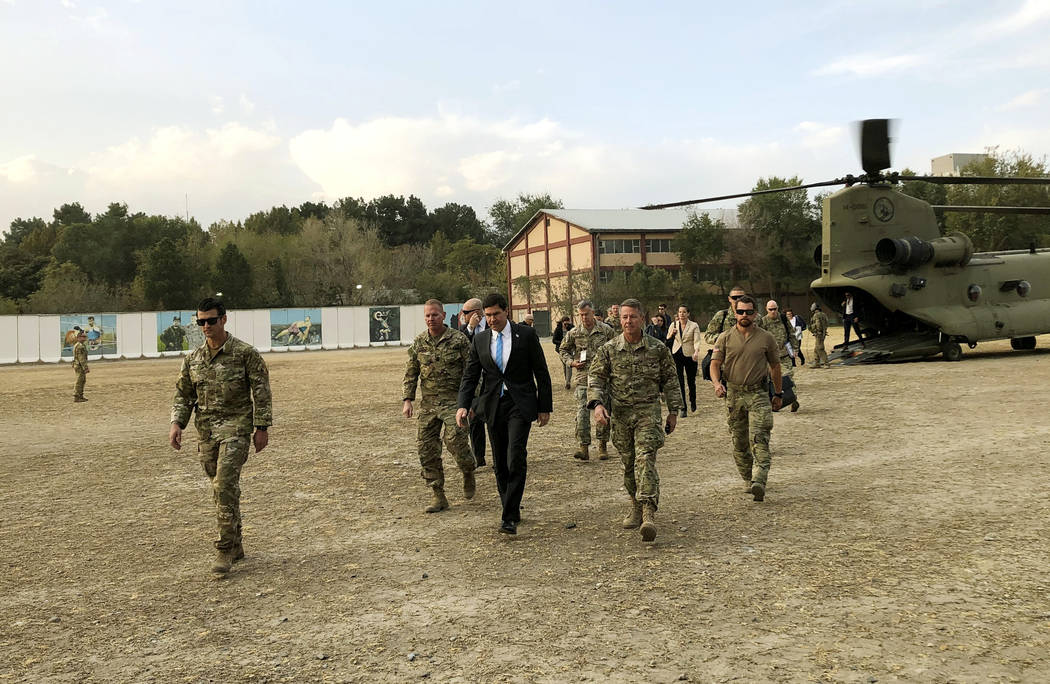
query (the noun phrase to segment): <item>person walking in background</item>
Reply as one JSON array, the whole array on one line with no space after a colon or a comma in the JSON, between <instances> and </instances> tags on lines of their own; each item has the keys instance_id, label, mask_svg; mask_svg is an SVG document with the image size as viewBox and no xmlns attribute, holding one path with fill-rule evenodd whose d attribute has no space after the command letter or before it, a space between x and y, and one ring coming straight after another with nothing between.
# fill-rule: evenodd
<instances>
[{"instance_id":1,"label":"person walking in background","mask_svg":"<svg viewBox=\"0 0 1050 684\"><path fill-rule=\"evenodd\" d=\"M559 349L559 354L562 361L576 370L576 385L574 395L577 404L576 421L576 434L577 450L572 454L574 458L585 461L590 459L589 447L591 443L591 434L588 381L588 370L597 351L607 342L615 337L613 330L607 325L598 321L595 316L592 301L582 300L577 305L577 311L580 321L580 325L567 332ZM608 457L607 444L609 437L609 426L598 424L595 428L595 436L599 442L598 458L605 461Z\"/></svg>"},{"instance_id":2,"label":"person walking in background","mask_svg":"<svg viewBox=\"0 0 1050 684\"><path fill-rule=\"evenodd\" d=\"M814 302L811 307L812 314L809 325L809 329L814 339L814 353L816 358L815 365L816 368L830 368L827 354L824 343L828 328L828 319L821 309L818 303Z\"/></svg>"},{"instance_id":3,"label":"person walking in background","mask_svg":"<svg viewBox=\"0 0 1050 684\"><path fill-rule=\"evenodd\" d=\"M793 361L797 353L793 331L785 315L781 314L778 303L774 300L769 300L766 305L766 316L759 318L757 325L771 334L777 342L782 377L791 378L794 385L794 391L796 398L791 405L791 412L797 412L799 408L799 402L797 401L798 387L793 378L794 365Z\"/></svg>"},{"instance_id":4,"label":"person walking in background","mask_svg":"<svg viewBox=\"0 0 1050 684\"><path fill-rule=\"evenodd\" d=\"M852 293L849 289L844 292L844 298L840 305L843 313L844 341L843 346L849 348L851 328L856 332L857 338L861 343L862 347L866 347L861 332L859 324L860 311Z\"/></svg>"},{"instance_id":5,"label":"person walking in background","mask_svg":"<svg viewBox=\"0 0 1050 684\"><path fill-rule=\"evenodd\" d=\"M494 293L487 296L482 303L488 328L474 336L469 357L459 391L456 419L460 427L466 427L469 408L474 402L477 387L480 381L481 391L477 398L477 409L488 427L495 475L503 509L500 533L516 534L520 518L520 506L524 491L527 471L527 444L532 421L541 427L547 424L553 405L550 376L539 340L533 328L508 321L508 304L505 295Z\"/></svg>"},{"instance_id":6,"label":"person walking in background","mask_svg":"<svg viewBox=\"0 0 1050 684\"><path fill-rule=\"evenodd\" d=\"M690 408L695 414L696 410L696 376L698 365L696 360L702 339L701 333L697 323L690 320L690 310L683 304L678 307L678 315L665 337L671 342L671 351L677 370L677 374L682 398L681 417L687 417L685 387L688 383Z\"/></svg>"},{"instance_id":7,"label":"person walking in background","mask_svg":"<svg viewBox=\"0 0 1050 684\"><path fill-rule=\"evenodd\" d=\"M574 325L568 316L564 316L558 322L552 334L552 342L560 356L560 347L565 335L568 331L573 329ZM563 359L561 359L563 368L565 383L565 390L571 389L571 383L573 367Z\"/></svg>"},{"instance_id":8,"label":"person walking in background","mask_svg":"<svg viewBox=\"0 0 1050 684\"><path fill-rule=\"evenodd\" d=\"M600 347L591 365L588 387L595 420L600 425L608 425L613 417L612 434L614 444L621 455L624 487L631 498L631 508L621 525L626 529L640 528L643 541L653 541L657 535L655 516L659 503L659 477L656 466L657 451L665 442L665 436L673 432L678 422L676 412L681 393L677 385L674 362L666 345L661 341L642 333L644 315L640 301L628 298L620 306L622 333ZM669 412L665 423L661 418L660 394L666 402Z\"/></svg>"},{"instance_id":9,"label":"person walking in background","mask_svg":"<svg viewBox=\"0 0 1050 684\"><path fill-rule=\"evenodd\" d=\"M784 311L787 320L792 329L794 339L793 346L799 366L805 366L805 359L801 345L802 341L803 333L807 326L805 320L799 315L794 314L793 310L789 308Z\"/></svg>"},{"instance_id":10,"label":"person walking in background","mask_svg":"<svg viewBox=\"0 0 1050 684\"><path fill-rule=\"evenodd\" d=\"M77 333L76 342L73 349L73 359L72 366L76 376L74 391L74 403L87 402L87 400L84 395L84 390L86 382L86 375L89 371L86 346L87 338L86 331L80 330Z\"/></svg>"},{"instance_id":11,"label":"person walking in background","mask_svg":"<svg viewBox=\"0 0 1050 684\"><path fill-rule=\"evenodd\" d=\"M268 429L272 424L272 400L267 367L257 349L225 332L227 316L223 301L207 297L198 304L197 324L204 329L205 342L183 359L172 404L169 443L176 451L181 449L183 432L193 412L199 437L198 452L203 469L211 481L220 537L215 543L218 553L211 569L214 573L225 574L244 556L240 504L240 475L252 443L259 454L268 444Z\"/></svg>"},{"instance_id":12,"label":"person walking in background","mask_svg":"<svg viewBox=\"0 0 1050 684\"><path fill-rule=\"evenodd\" d=\"M461 312L462 324L459 331L466 335L469 341L478 333L484 331L487 325L483 314L481 298L472 298L463 303ZM476 405L471 407L469 422L469 428L470 442L476 465L480 467L486 464L485 452L486 448L485 423L477 414Z\"/></svg>"},{"instance_id":13,"label":"person walking in background","mask_svg":"<svg viewBox=\"0 0 1050 684\"><path fill-rule=\"evenodd\" d=\"M672 341L668 339L668 330L669 326L665 324L665 318L658 314L654 314L651 318L649 323L646 327L644 333L663 342L668 346L672 345Z\"/></svg>"},{"instance_id":14,"label":"person walking in background","mask_svg":"<svg viewBox=\"0 0 1050 684\"><path fill-rule=\"evenodd\" d=\"M416 337L409 349L403 384L403 417L412 419L417 383L422 393L418 414L417 446L421 467L421 475L432 491L432 502L424 509L429 514L450 508L444 489L445 478L441 455L443 430L445 447L454 458L463 476L464 499L471 500L475 494L475 461L469 445L468 430L457 425L455 418L459 388L469 353L470 343L464 334L445 325L443 304L434 298L424 303L424 319L427 329Z\"/></svg>"}]
</instances>

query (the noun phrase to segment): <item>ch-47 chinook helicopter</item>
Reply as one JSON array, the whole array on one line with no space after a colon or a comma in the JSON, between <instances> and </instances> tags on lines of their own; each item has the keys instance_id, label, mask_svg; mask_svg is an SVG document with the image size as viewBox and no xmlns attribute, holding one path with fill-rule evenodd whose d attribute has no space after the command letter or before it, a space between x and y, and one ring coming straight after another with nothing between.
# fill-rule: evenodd
<instances>
[{"instance_id":1,"label":"ch-47 chinook helicopter","mask_svg":"<svg viewBox=\"0 0 1050 684\"><path fill-rule=\"evenodd\" d=\"M1010 338L1012 349L1035 349L1035 335L1050 332L1050 248L976 253L969 238L962 233L940 234L935 211L1050 214L1050 207L985 207L935 206L897 190L899 182L918 180L940 184L1050 184L1050 178L909 176L883 172L890 167L888 119L874 119L861 122L861 155L864 174L824 182L644 207L655 209L833 185L847 186L822 200L822 241L814 256L821 274L811 285L817 297L829 308L840 313L845 291L851 291L865 330L865 341L836 346L831 358L847 363L911 360L940 353L945 360L956 361L962 358L961 343L973 348L981 341Z\"/></svg>"}]
</instances>

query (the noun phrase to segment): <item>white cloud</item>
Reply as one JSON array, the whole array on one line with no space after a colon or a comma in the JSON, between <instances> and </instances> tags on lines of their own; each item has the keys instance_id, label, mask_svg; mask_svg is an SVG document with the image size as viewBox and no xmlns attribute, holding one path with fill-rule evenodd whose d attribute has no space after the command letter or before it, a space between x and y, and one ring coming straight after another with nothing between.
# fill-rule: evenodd
<instances>
[{"instance_id":1,"label":"white cloud","mask_svg":"<svg viewBox=\"0 0 1050 684\"><path fill-rule=\"evenodd\" d=\"M850 75L860 77L873 77L902 71L914 68L923 64L928 61L928 57L918 54L882 55L871 53L863 53L840 58L815 70L814 74L818 76L827 76Z\"/></svg>"},{"instance_id":2,"label":"white cloud","mask_svg":"<svg viewBox=\"0 0 1050 684\"><path fill-rule=\"evenodd\" d=\"M75 9L77 5L73 0L61 0L61 4L64 8L71 9Z\"/></svg>"},{"instance_id":3,"label":"white cloud","mask_svg":"<svg viewBox=\"0 0 1050 684\"><path fill-rule=\"evenodd\" d=\"M1044 0L1027 0L1017 11L1005 17L1001 20L983 28L986 33L1006 35L1028 30L1035 28L1040 24L1050 19L1050 4Z\"/></svg>"},{"instance_id":4,"label":"white cloud","mask_svg":"<svg viewBox=\"0 0 1050 684\"><path fill-rule=\"evenodd\" d=\"M250 115L255 112L256 104L250 100L246 94L242 93L239 98L239 103L241 110L244 115Z\"/></svg>"},{"instance_id":5,"label":"white cloud","mask_svg":"<svg viewBox=\"0 0 1050 684\"><path fill-rule=\"evenodd\" d=\"M841 126L831 126L816 122L804 121L795 126L794 131L800 135L800 142L803 147L812 148L826 147L844 144L844 136L846 129Z\"/></svg>"},{"instance_id":6,"label":"white cloud","mask_svg":"<svg viewBox=\"0 0 1050 684\"><path fill-rule=\"evenodd\" d=\"M38 175L38 162L35 155L26 155L4 163L0 164L0 176L12 183L24 183L31 182L37 179Z\"/></svg>"},{"instance_id":7,"label":"white cloud","mask_svg":"<svg viewBox=\"0 0 1050 684\"><path fill-rule=\"evenodd\" d=\"M996 107L996 111L1009 111L1033 106L1039 103L1049 91L1046 89L1035 89L1023 93L1017 96L1005 103Z\"/></svg>"},{"instance_id":8,"label":"white cloud","mask_svg":"<svg viewBox=\"0 0 1050 684\"><path fill-rule=\"evenodd\" d=\"M220 96L212 96L210 99L212 113L216 115L221 115L225 108L224 99Z\"/></svg>"},{"instance_id":9,"label":"white cloud","mask_svg":"<svg viewBox=\"0 0 1050 684\"><path fill-rule=\"evenodd\" d=\"M492 86L492 92L496 95L502 95L519 90L521 85L519 80L514 79L503 83L499 83Z\"/></svg>"}]
</instances>

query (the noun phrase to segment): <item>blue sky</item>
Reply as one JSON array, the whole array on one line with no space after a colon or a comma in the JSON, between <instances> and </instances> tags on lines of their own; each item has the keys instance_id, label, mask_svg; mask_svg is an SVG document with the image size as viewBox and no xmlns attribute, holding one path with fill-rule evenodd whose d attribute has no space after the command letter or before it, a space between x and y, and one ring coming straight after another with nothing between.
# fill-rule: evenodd
<instances>
[{"instance_id":1,"label":"blue sky","mask_svg":"<svg viewBox=\"0 0 1050 684\"><path fill-rule=\"evenodd\" d=\"M0 227L17 216L49 216L60 203L78 201L94 213L119 200L137 211L174 215L186 210L205 225L284 203L416 193L431 209L450 201L472 205L483 216L495 198L547 191L572 208L618 208L747 190L759 176L800 176L811 182L859 171L852 121L885 116L900 119L894 166L928 171L930 158L950 152L975 152L994 145L1043 157L1050 149L1050 1L739 2L727 3L260 2L0 0Z\"/></svg>"}]
</instances>

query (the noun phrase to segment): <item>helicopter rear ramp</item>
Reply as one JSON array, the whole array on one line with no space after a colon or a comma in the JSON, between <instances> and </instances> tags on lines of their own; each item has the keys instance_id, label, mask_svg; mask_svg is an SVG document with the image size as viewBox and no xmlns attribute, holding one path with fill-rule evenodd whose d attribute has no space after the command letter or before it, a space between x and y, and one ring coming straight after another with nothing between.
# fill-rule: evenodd
<instances>
[{"instance_id":1,"label":"helicopter rear ramp","mask_svg":"<svg viewBox=\"0 0 1050 684\"><path fill-rule=\"evenodd\" d=\"M846 365L907 361L934 355L941 353L938 334L928 332L908 332L891 334L872 338L866 338L862 344L853 340L847 348L840 344L835 347L829 355L829 362L836 362Z\"/></svg>"}]
</instances>

